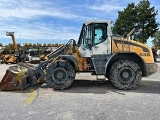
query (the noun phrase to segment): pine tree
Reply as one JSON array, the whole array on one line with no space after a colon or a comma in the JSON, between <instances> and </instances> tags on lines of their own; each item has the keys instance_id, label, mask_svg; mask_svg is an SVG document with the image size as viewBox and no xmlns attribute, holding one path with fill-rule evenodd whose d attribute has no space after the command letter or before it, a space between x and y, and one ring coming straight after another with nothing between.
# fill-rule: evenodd
<instances>
[{"instance_id":1,"label":"pine tree","mask_svg":"<svg viewBox=\"0 0 160 120\"><path fill-rule=\"evenodd\" d=\"M146 43L148 38L153 36L156 31L158 31L158 23L156 23L156 19L157 11L155 11L155 7L150 7L151 3L147 0L141 0L138 5L133 4L135 3L128 4L127 8L123 11L119 11L118 19L116 21L114 25L113 32L114 33L116 33L122 35L124 34L124 31L119 28L125 28L126 32L128 32L132 30L134 28L136 28L136 34L134 36L134 40L139 41L143 43Z\"/></svg>"},{"instance_id":2,"label":"pine tree","mask_svg":"<svg viewBox=\"0 0 160 120\"><path fill-rule=\"evenodd\" d=\"M142 0L144 1L140 1L140 2L136 7L137 13L138 11L137 18L137 22L136 26L137 30L139 30L140 31L138 35L135 37L137 38L141 41L139 42L146 43L148 38L151 37L153 37L154 33L158 30L158 23L156 23L156 18L155 18L157 14L155 11L155 8L154 7L150 7L150 3L151 4L148 0Z\"/></svg>"},{"instance_id":3,"label":"pine tree","mask_svg":"<svg viewBox=\"0 0 160 120\"><path fill-rule=\"evenodd\" d=\"M129 3L131 4L128 4L127 8L124 9L124 11L118 11L118 18L115 23L114 25L113 32L115 34L124 35L124 30L125 32L129 32L134 28L135 24L134 26L135 22L133 21L136 21L135 17L137 14L136 10L135 9L135 4L133 3Z\"/></svg>"}]
</instances>

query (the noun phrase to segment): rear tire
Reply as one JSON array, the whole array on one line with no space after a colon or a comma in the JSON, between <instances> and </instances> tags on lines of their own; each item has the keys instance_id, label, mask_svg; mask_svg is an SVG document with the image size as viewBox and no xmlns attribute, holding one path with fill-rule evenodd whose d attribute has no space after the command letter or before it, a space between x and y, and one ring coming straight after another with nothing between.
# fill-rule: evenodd
<instances>
[{"instance_id":1,"label":"rear tire","mask_svg":"<svg viewBox=\"0 0 160 120\"><path fill-rule=\"evenodd\" d=\"M48 86L49 86L55 89L60 90L66 89L70 87L73 83L75 78L75 71L71 64L65 60L59 60L61 61L57 61L53 63L48 67L47 72L47 82Z\"/></svg>"},{"instance_id":2,"label":"rear tire","mask_svg":"<svg viewBox=\"0 0 160 120\"><path fill-rule=\"evenodd\" d=\"M121 89L123 90L136 88L139 83L140 83L142 76L142 72L138 64L133 61L127 60L119 60L114 63L113 64L110 69L109 74L109 79L110 81L116 88Z\"/></svg>"}]
</instances>

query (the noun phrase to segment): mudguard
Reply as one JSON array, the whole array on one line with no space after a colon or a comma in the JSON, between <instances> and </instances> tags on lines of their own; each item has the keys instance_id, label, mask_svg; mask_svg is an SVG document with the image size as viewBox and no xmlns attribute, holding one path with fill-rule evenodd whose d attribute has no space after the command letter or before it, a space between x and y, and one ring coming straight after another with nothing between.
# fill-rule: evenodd
<instances>
[{"instance_id":1,"label":"mudguard","mask_svg":"<svg viewBox=\"0 0 160 120\"><path fill-rule=\"evenodd\" d=\"M68 59L73 62L76 67L77 69L78 67L78 66L76 58L72 55L61 55L62 59Z\"/></svg>"}]
</instances>

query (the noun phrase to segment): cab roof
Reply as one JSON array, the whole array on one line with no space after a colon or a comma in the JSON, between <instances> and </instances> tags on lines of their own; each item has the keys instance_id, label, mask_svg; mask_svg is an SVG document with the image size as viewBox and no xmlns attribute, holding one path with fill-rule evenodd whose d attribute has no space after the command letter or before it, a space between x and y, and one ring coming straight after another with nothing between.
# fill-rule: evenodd
<instances>
[{"instance_id":1,"label":"cab roof","mask_svg":"<svg viewBox=\"0 0 160 120\"><path fill-rule=\"evenodd\" d=\"M85 22L85 25L88 25L92 23L105 23L112 24L112 21L110 20L89 20Z\"/></svg>"}]
</instances>

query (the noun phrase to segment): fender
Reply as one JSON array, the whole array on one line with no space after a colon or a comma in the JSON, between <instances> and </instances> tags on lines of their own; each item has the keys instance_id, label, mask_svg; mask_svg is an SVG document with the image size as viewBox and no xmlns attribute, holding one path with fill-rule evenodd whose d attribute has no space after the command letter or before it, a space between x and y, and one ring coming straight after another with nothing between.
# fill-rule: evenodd
<instances>
[{"instance_id":1,"label":"fender","mask_svg":"<svg viewBox=\"0 0 160 120\"><path fill-rule=\"evenodd\" d=\"M119 53L115 53L117 54L114 54L110 57L109 58L107 61L106 65L105 66L105 73L107 73L107 71L110 61Z\"/></svg>"},{"instance_id":2,"label":"fender","mask_svg":"<svg viewBox=\"0 0 160 120\"><path fill-rule=\"evenodd\" d=\"M107 73L110 65L113 63L115 63L113 62L120 59L124 59L127 58L125 59L136 60L140 60L140 65L142 66L140 66L142 70L143 76L145 76L146 72L146 68L145 63L143 59L144 58L140 58L142 57L137 54L138 53L131 52L126 52L122 53L116 53L114 54L110 57L109 58L107 61L106 65L105 66L105 73ZM128 57L131 56L133 57Z\"/></svg>"},{"instance_id":3,"label":"fender","mask_svg":"<svg viewBox=\"0 0 160 120\"><path fill-rule=\"evenodd\" d=\"M77 69L78 67L77 61L76 58L72 55L59 55L63 58L61 59L68 59L73 62Z\"/></svg>"}]
</instances>

